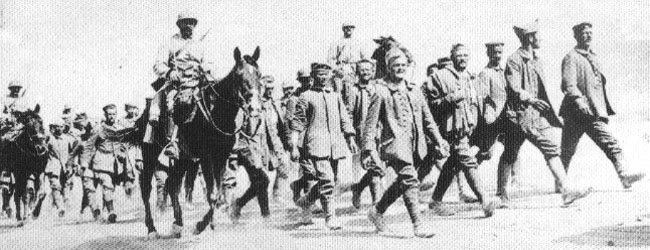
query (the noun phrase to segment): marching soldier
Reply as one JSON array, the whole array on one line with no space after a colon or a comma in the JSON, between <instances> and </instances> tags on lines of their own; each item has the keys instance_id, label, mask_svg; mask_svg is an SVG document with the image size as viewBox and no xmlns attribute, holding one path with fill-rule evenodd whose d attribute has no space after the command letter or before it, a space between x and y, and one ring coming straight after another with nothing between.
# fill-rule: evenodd
<instances>
[{"instance_id":1,"label":"marching soldier","mask_svg":"<svg viewBox=\"0 0 650 250\"><path fill-rule=\"evenodd\" d=\"M296 141L297 145L295 145L299 151L299 158L295 159L293 155L291 157L292 163L300 165L300 177L289 185L292 191L293 201L296 202L300 196L302 192L307 193L317 182L315 172L310 162L305 158L305 154L302 153L304 148L303 145L304 131L298 135L298 137ZM295 116L296 106L298 103L300 95L308 90L312 87L313 80L307 71L308 70L302 69L298 71L296 80L301 84L294 92L287 102L287 105L284 119L287 123L287 128L285 131L285 137L291 140L291 132L297 130L296 123L293 122ZM288 145L288 149L292 150L291 145Z\"/></svg>"},{"instance_id":2,"label":"marching soldier","mask_svg":"<svg viewBox=\"0 0 650 250\"><path fill-rule=\"evenodd\" d=\"M141 148L137 145L129 145L129 148L127 149L129 164L126 164L125 174L123 183L125 192L128 197L131 197L132 192L135 187L135 179L136 179L134 166L137 169L142 169L142 166L135 166L139 164L141 165L143 164ZM124 128L134 127L137 120L140 116L140 112L138 107L132 103L125 103L124 108L126 115L122 119L118 120L118 124Z\"/></svg>"},{"instance_id":3,"label":"marching soldier","mask_svg":"<svg viewBox=\"0 0 650 250\"><path fill-rule=\"evenodd\" d=\"M361 42L357 39L353 37L355 26L354 24L347 22L342 24L343 38L331 45L329 52L328 63L333 66L344 75L353 74L356 72L356 63L363 59L369 59L369 58L363 49Z\"/></svg>"},{"instance_id":4,"label":"marching soldier","mask_svg":"<svg viewBox=\"0 0 650 250\"><path fill-rule=\"evenodd\" d=\"M65 210L69 194L67 190L71 189L72 182L68 182L74 174L74 170L67 163L71 154L78 142L76 139L63 132L65 126L64 122L55 122L50 125L51 134L48 138L48 157L46 166L44 171L46 180L49 184L55 209L57 209L59 218L65 216ZM40 210L40 206L46 197L46 193L42 192L39 192L38 210Z\"/></svg>"},{"instance_id":5,"label":"marching soldier","mask_svg":"<svg viewBox=\"0 0 650 250\"><path fill-rule=\"evenodd\" d=\"M493 43L486 43L487 53L489 62L479 75L476 87L478 94L479 112L477 128L472 137L472 144L476 145L479 149L476 158L479 165L484 161L492 158L492 148L499 136L505 132L502 128L505 112L505 104L507 97L504 70L501 66L501 60L503 52L503 43L499 42ZM509 180L502 177L506 175L505 169L499 169L498 172L497 195L500 196L505 184L502 182ZM513 176L515 172L511 169L508 175ZM498 166L503 167L503 165Z\"/></svg>"},{"instance_id":6,"label":"marching soldier","mask_svg":"<svg viewBox=\"0 0 650 250\"><path fill-rule=\"evenodd\" d=\"M612 162L622 184L625 189L630 188L633 183L643 178L642 174L630 172L622 163L623 153L618 141L613 136L608 126L609 116L615 114L608 100L605 87L606 80L596 54L591 50L592 36L592 24L587 22L578 24L573 27L574 37L578 43L576 47L565 56L562 62L562 90L565 95L559 114L564 118L565 124L562 134L562 153L561 158L567 173L570 163L580 139L585 133L596 143Z\"/></svg>"},{"instance_id":7,"label":"marching soldier","mask_svg":"<svg viewBox=\"0 0 650 250\"><path fill-rule=\"evenodd\" d=\"M540 41L537 35L538 23L536 19L534 22L521 26L514 26L514 30L521 43L521 47L508 58L505 71L507 90L506 112L508 120L503 125L509 136L504 136L504 151L500 158L499 167L505 174L500 177L509 179L509 173L518 156L519 150L523 143L528 140L542 152L549 168L553 174L562 194L563 203L567 205L588 195L591 189L583 189L570 186L566 172L560 159L560 147L552 140L551 131L552 127L561 127L562 123L551 105L545 89L545 80L542 64L534 50L539 48ZM499 181L504 185L500 191L502 201L509 202L508 181Z\"/></svg>"},{"instance_id":8,"label":"marching soldier","mask_svg":"<svg viewBox=\"0 0 650 250\"><path fill-rule=\"evenodd\" d=\"M176 127L171 117L159 117L163 114L173 114L173 106L176 101L185 102L194 97L200 84L206 80L211 80L212 63L206 60L204 48L202 44L202 39L196 39L193 33L198 22L197 18L187 13L180 13L176 23L179 29L179 33L173 35L171 39L165 44L161 48L153 68L159 79L155 84L160 82L164 82L164 84L155 96L151 107L149 121L155 124L161 119L168 119L167 137L170 139L170 145L165 150L165 154L177 159L179 154L176 138L171 138ZM168 110L160 110L161 106Z\"/></svg>"},{"instance_id":9,"label":"marching soldier","mask_svg":"<svg viewBox=\"0 0 650 250\"><path fill-rule=\"evenodd\" d=\"M332 202L335 177L334 170L338 165L340 160L346 156L348 147L354 154L358 150L354 139L354 130L350 122L346 108L340 96L331 89L331 66L321 63L312 68L312 76L314 80L314 86L309 90L301 94L293 118L295 130L291 132L290 143L292 150L291 155L293 160L298 160L303 152L303 157L309 161L314 169L315 175L318 181L317 185L312 187L307 193L296 202L303 209L302 218L303 223L311 223L311 207L317 199L320 199L322 207L326 217L326 226L331 230L341 229L341 224L336 218ZM303 150L299 154L298 145L299 134L304 131Z\"/></svg>"},{"instance_id":10,"label":"marching soldier","mask_svg":"<svg viewBox=\"0 0 650 250\"><path fill-rule=\"evenodd\" d=\"M293 94L295 90L295 84L294 86L293 82L287 81L283 83L283 95L281 99L281 104L283 113L284 112L286 112L286 107L288 103L289 100Z\"/></svg>"},{"instance_id":11,"label":"marching soldier","mask_svg":"<svg viewBox=\"0 0 650 250\"><path fill-rule=\"evenodd\" d=\"M241 215L241 209L250 200L257 197L262 216L267 219L270 215L268 189L270 181L268 172L278 168L278 175L285 175L285 177L279 176L276 179L276 184L279 179L286 179L286 173L282 172L284 154L284 148L279 136L278 127L282 124L279 104L272 100L273 87L273 80L271 76L262 77L265 82L265 88L261 104L253 103L250 107L249 115L245 117L242 132L238 134L237 144L233 150L238 156L238 163L244 167L248 174L251 184L244 194L234 202L230 216L235 224Z\"/></svg>"},{"instance_id":12,"label":"marching soldier","mask_svg":"<svg viewBox=\"0 0 650 250\"><path fill-rule=\"evenodd\" d=\"M100 125L92 134L88 139L84 146L80 161L81 168L93 170L94 180L103 187L103 196L104 206L108 211L109 215L107 221L115 224L117 217L114 206L114 199L115 179L121 175L125 169L124 165L128 163L128 156L125 146L114 137L114 132L124 128L116 123L117 109L115 104L110 104L103 107L105 120ZM90 206L95 209L94 214L96 217L101 206L97 205L93 206ZM91 198L90 203L95 202ZM91 181L91 179L86 179L86 181ZM94 190L89 191L94 192Z\"/></svg>"},{"instance_id":13,"label":"marching soldier","mask_svg":"<svg viewBox=\"0 0 650 250\"><path fill-rule=\"evenodd\" d=\"M376 226L377 231L382 232L387 230L383 216L384 212L402 195L409 215L414 226L414 235L418 237L432 237L433 233L429 232L423 227L418 208L419 184L417 176L417 168L428 153L444 154L448 145L440 134L421 92L417 89L406 83L406 71L409 64L405 54L399 49L392 49L386 53L386 65L388 65L389 75L380 81L383 83L375 84L375 92L371 98L368 114L364 124L362 140L362 162L370 168L381 168L382 161L394 169L398 176L385 192L377 203L370 211L368 215L369 220ZM427 148L426 136L431 137L438 150ZM378 124L382 129L378 131Z\"/></svg>"},{"instance_id":14,"label":"marching soldier","mask_svg":"<svg viewBox=\"0 0 650 250\"><path fill-rule=\"evenodd\" d=\"M288 163L288 156L285 151L285 146L289 142L285 143L284 137L286 128L284 118L285 117L280 102L273 99L273 92L275 88L274 78L271 76L266 76L261 80L265 81L265 88L261 100L262 116L265 120L264 127L268 136L269 145L268 145L270 161L269 168L270 171L276 171L276 177L271 186L274 199L283 203L285 200L285 196L288 192L289 185L288 180L290 173Z\"/></svg>"},{"instance_id":15,"label":"marching soldier","mask_svg":"<svg viewBox=\"0 0 650 250\"><path fill-rule=\"evenodd\" d=\"M80 211L80 215L83 215L84 209L89 208L90 209L94 219L99 220L101 206L100 208L94 201L94 196L96 187L94 178L94 174L92 170L87 168L81 168L80 165L85 146L93 133L95 127L88 119L86 112L77 114L73 123L73 129L70 131L77 131L73 133L74 137L78 142L75 148L71 152L66 164L68 169L74 169L77 175L81 176L82 186L82 198Z\"/></svg>"},{"instance_id":16,"label":"marching soldier","mask_svg":"<svg viewBox=\"0 0 650 250\"><path fill-rule=\"evenodd\" d=\"M471 150L470 137L477 123L477 99L474 87L475 76L466 69L469 56L469 52L463 44L455 44L451 51L451 59L454 67L447 67L433 73L425 88L429 92L437 92L439 95L428 95L430 99L431 109L439 111L443 138L450 142L450 156L443 166L435 188L430 206L438 215L443 216L453 215L454 213L446 209L442 203L442 199L453 179L462 171L465 175L467 182L481 204L486 217L492 216L495 204L488 198L480 183L481 179L478 173L478 165L475 157Z\"/></svg>"},{"instance_id":17,"label":"marching soldier","mask_svg":"<svg viewBox=\"0 0 650 250\"><path fill-rule=\"evenodd\" d=\"M375 92L376 81L372 80L375 74L375 65L373 61L363 59L357 63L357 73L359 81L355 85L351 87L348 99L348 110L350 111L352 119L352 124L355 130L356 136L355 135L356 142L360 145L362 141L363 131L368 114L371 98ZM361 167L369 167L359 182L354 184L351 189L353 194L352 199L352 203L355 208L359 209L361 205L360 195L366 187L369 187L373 206L379 200L381 185L381 179L385 174L382 168L378 167L374 168L370 166L365 166L361 164L360 156L358 154L353 156L353 165L358 165Z\"/></svg>"}]
</instances>

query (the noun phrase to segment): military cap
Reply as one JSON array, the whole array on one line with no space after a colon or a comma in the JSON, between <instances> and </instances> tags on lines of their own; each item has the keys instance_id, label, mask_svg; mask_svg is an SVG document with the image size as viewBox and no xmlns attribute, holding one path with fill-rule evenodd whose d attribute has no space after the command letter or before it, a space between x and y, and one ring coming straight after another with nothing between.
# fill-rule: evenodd
<instances>
[{"instance_id":1,"label":"military cap","mask_svg":"<svg viewBox=\"0 0 650 250\"><path fill-rule=\"evenodd\" d=\"M187 11L179 13L176 24L178 25L181 21L188 20L193 21L195 25L197 22L198 24L198 18L197 20L196 16L191 13Z\"/></svg>"},{"instance_id":2,"label":"military cap","mask_svg":"<svg viewBox=\"0 0 650 250\"><path fill-rule=\"evenodd\" d=\"M332 67L328 64L323 62L312 63L312 73L317 73L320 71L331 71Z\"/></svg>"},{"instance_id":3,"label":"military cap","mask_svg":"<svg viewBox=\"0 0 650 250\"><path fill-rule=\"evenodd\" d=\"M466 46L465 45L461 43L456 43L458 44L454 44L452 45L451 54L452 54L457 51L461 49L462 48L466 48Z\"/></svg>"},{"instance_id":4,"label":"military cap","mask_svg":"<svg viewBox=\"0 0 650 250\"><path fill-rule=\"evenodd\" d=\"M372 59L365 59L365 58L360 60L356 63L357 65L357 66L363 63L369 63L373 65L373 67L376 66L376 61Z\"/></svg>"},{"instance_id":5,"label":"military cap","mask_svg":"<svg viewBox=\"0 0 650 250\"><path fill-rule=\"evenodd\" d=\"M10 81L8 85L8 87L9 89L14 88L22 88L23 86L21 82L16 80L12 81Z\"/></svg>"},{"instance_id":6,"label":"military cap","mask_svg":"<svg viewBox=\"0 0 650 250\"><path fill-rule=\"evenodd\" d=\"M81 113L76 114L76 117L73 122L75 123L79 123L87 121L88 117L86 113L85 112L81 112Z\"/></svg>"},{"instance_id":7,"label":"military cap","mask_svg":"<svg viewBox=\"0 0 650 250\"><path fill-rule=\"evenodd\" d=\"M106 105L101 109L105 112L109 109L114 109L118 107L114 104L108 104Z\"/></svg>"},{"instance_id":8,"label":"military cap","mask_svg":"<svg viewBox=\"0 0 650 250\"><path fill-rule=\"evenodd\" d=\"M491 51L499 49L503 50L504 43L500 42L490 42L485 44L486 48Z\"/></svg>"},{"instance_id":9,"label":"military cap","mask_svg":"<svg viewBox=\"0 0 650 250\"><path fill-rule=\"evenodd\" d=\"M538 32L539 28L538 18L532 22L525 24L526 25L513 26L514 31L519 38L522 38L524 35Z\"/></svg>"},{"instance_id":10,"label":"military cap","mask_svg":"<svg viewBox=\"0 0 650 250\"><path fill-rule=\"evenodd\" d=\"M442 57L437 59L437 63L440 65L441 64L451 63L451 59L448 57Z\"/></svg>"},{"instance_id":11,"label":"military cap","mask_svg":"<svg viewBox=\"0 0 650 250\"><path fill-rule=\"evenodd\" d=\"M398 58L402 57L406 57L405 53L400 49L398 48L393 48L386 52L385 59L384 57L387 66L390 66L393 61Z\"/></svg>"},{"instance_id":12,"label":"military cap","mask_svg":"<svg viewBox=\"0 0 650 250\"><path fill-rule=\"evenodd\" d=\"M353 28L357 27L351 22L347 21L342 23L342 28L350 27Z\"/></svg>"},{"instance_id":13,"label":"military cap","mask_svg":"<svg viewBox=\"0 0 650 250\"><path fill-rule=\"evenodd\" d=\"M310 77L309 74L306 69L300 69L297 73L297 77L296 79L298 80L302 78L308 78Z\"/></svg>"},{"instance_id":14,"label":"military cap","mask_svg":"<svg viewBox=\"0 0 650 250\"><path fill-rule=\"evenodd\" d=\"M572 27L574 34L577 34L581 32L586 28L592 28L593 25L591 23L587 22L583 22L581 23L576 25Z\"/></svg>"},{"instance_id":15,"label":"military cap","mask_svg":"<svg viewBox=\"0 0 650 250\"><path fill-rule=\"evenodd\" d=\"M264 82L271 82L271 83L275 81L275 78L273 76L269 75L265 75L261 77L261 80Z\"/></svg>"}]
</instances>

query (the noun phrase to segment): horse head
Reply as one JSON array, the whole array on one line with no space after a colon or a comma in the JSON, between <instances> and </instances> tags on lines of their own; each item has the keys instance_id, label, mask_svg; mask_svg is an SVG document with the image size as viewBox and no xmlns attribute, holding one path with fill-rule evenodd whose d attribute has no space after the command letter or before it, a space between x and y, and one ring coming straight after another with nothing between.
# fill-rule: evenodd
<instances>
[{"instance_id":1,"label":"horse head","mask_svg":"<svg viewBox=\"0 0 650 250\"><path fill-rule=\"evenodd\" d=\"M232 91L235 91L234 95L237 96L237 103L239 107L246 107L253 101L259 98L261 85L260 82L261 74L257 62L260 56L260 48L257 46L252 55L242 55L238 47L234 51L235 66L230 75L234 75L232 85Z\"/></svg>"},{"instance_id":2,"label":"horse head","mask_svg":"<svg viewBox=\"0 0 650 250\"><path fill-rule=\"evenodd\" d=\"M45 130L43 125L43 121L39 114L41 105L37 104L34 109L29 109L23 112L17 112L17 122L23 125L22 133L19 137L23 137L23 140L17 139L17 143L21 144L23 145L18 145L24 152L39 156L44 156L47 152L47 146Z\"/></svg>"}]
</instances>

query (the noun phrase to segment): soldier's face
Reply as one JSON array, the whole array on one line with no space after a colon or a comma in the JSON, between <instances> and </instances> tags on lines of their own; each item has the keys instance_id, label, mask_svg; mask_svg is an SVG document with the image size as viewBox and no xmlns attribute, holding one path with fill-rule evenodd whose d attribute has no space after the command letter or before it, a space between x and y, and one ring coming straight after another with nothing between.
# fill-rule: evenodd
<instances>
[{"instance_id":1,"label":"soldier's face","mask_svg":"<svg viewBox=\"0 0 650 250\"><path fill-rule=\"evenodd\" d=\"M372 79L372 78L374 74L374 66L370 63L362 63L360 64L359 64L357 69L358 71L359 78L364 81L368 81L368 80Z\"/></svg>"},{"instance_id":2,"label":"soldier's face","mask_svg":"<svg viewBox=\"0 0 650 250\"><path fill-rule=\"evenodd\" d=\"M351 37L353 33L354 29L354 27L348 26L343 28L343 32L345 37Z\"/></svg>"},{"instance_id":3,"label":"soldier's face","mask_svg":"<svg viewBox=\"0 0 650 250\"><path fill-rule=\"evenodd\" d=\"M183 37L190 37L193 35L193 31L196 26L196 23L190 20L182 20L178 22L178 26Z\"/></svg>"},{"instance_id":4,"label":"soldier's face","mask_svg":"<svg viewBox=\"0 0 650 250\"><path fill-rule=\"evenodd\" d=\"M494 61L498 62L501 61L503 52L502 49L489 49L488 52L488 56L490 60L490 61Z\"/></svg>"},{"instance_id":5,"label":"soldier's face","mask_svg":"<svg viewBox=\"0 0 650 250\"><path fill-rule=\"evenodd\" d=\"M18 95L21 89L20 87L11 87L13 88L9 88L10 92L10 95L14 96Z\"/></svg>"},{"instance_id":6,"label":"soldier's face","mask_svg":"<svg viewBox=\"0 0 650 250\"><path fill-rule=\"evenodd\" d=\"M327 70L317 70L317 71L314 76L314 85L321 86L325 86L327 81L327 80L331 78L331 71Z\"/></svg>"},{"instance_id":7,"label":"soldier's face","mask_svg":"<svg viewBox=\"0 0 650 250\"><path fill-rule=\"evenodd\" d=\"M59 126L58 125L54 126L51 126L51 130L50 131L53 135L58 136L62 135L63 131L63 126Z\"/></svg>"},{"instance_id":8,"label":"soldier's face","mask_svg":"<svg viewBox=\"0 0 650 250\"><path fill-rule=\"evenodd\" d=\"M137 117L139 114L139 109L134 107L129 107L126 111L128 116L133 117Z\"/></svg>"},{"instance_id":9,"label":"soldier's face","mask_svg":"<svg viewBox=\"0 0 650 250\"><path fill-rule=\"evenodd\" d=\"M406 77L406 73L408 66L408 62L405 56L401 56L395 59L394 59L390 65L390 72L393 77L399 80L405 79Z\"/></svg>"},{"instance_id":10,"label":"soldier's face","mask_svg":"<svg viewBox=\"0 0 650 250\"><path fill-rule=\"evenodd\" d=\"M583 45L590 46L592 41L592 29L589 27L584 27L582 31L580 33L576 34L576 39L578 43L578 44Z\"/></svg>"},{"instance_id":11,"label":"soldier's face","mask_svg":"<svg viewBox=\"0 0 650 250\"><path fill-rule=\"evenodd\" d=\"M275 88L270 87L266 87L264 93L264 98L268 98L272 97L274 89Z\"/></svg>"},{"instance_id":12,"label":"soldier's face","mask_svg":"<svg viewBox=\"0 0 650 250\"><path fill-rule=\"evenodd\" d=\"M469 53L467 49L463 47L461 47L454 51L452 55L452 60L455 68L462 70L466 69L468 63L469 57Z\"/></svg>"},{"instance_id":13,"label":"soldier's face","mask_svg":"<svg viewBox=\"0 0 650 250\"><path fill-rule=\"evenodd\" d=\"M105 110L104 114L106 122L110 124L115 122L117 115L117 109L115 108L110 108Z\"/></svg>"},{"instance_id":14,"label":"soldier's face","mask_svg":"<svg viewBox=\"0 0 650 250\"><path fill-rule=\"evenodd\" d=\"M539 49L540 47L541 40L539 38L538 33L531 33L533 34L528 34L527 37L533 49Z\"/></svg>"}]
</instances>

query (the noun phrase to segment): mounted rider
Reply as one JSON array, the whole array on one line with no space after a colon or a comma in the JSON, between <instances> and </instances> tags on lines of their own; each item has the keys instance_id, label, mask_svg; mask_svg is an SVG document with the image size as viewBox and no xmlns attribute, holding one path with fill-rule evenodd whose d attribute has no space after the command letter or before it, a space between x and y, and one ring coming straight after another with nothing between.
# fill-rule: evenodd
<instances>
[{"instance_id":1,"label":"mounted rider","mask_svg":"<svg viewBox=\"0 0 650 250\"><path fill-rule=\"evenodd\" d=\"M180 13L176 23L180 32L171 37L171 39L161 46L155 63L153 69L159 78L153 85L154 89L158 91L154 97L150 112L149 121L154 125L164 121L167 125L167 139L171 140L170 146L166 147L165 154L178 159L178 148L174 132L177 128L170 115L185 115L180 112L174 113L174 107L177 107L176 103L186 104L194 101L195 96L199 87L207 81L213 81L211 74L212 64L205 59L205 51L202 43L202 39L195 39L193 32L199 20L195 16L188 13Z\"/></svg>"}]
</instances>

